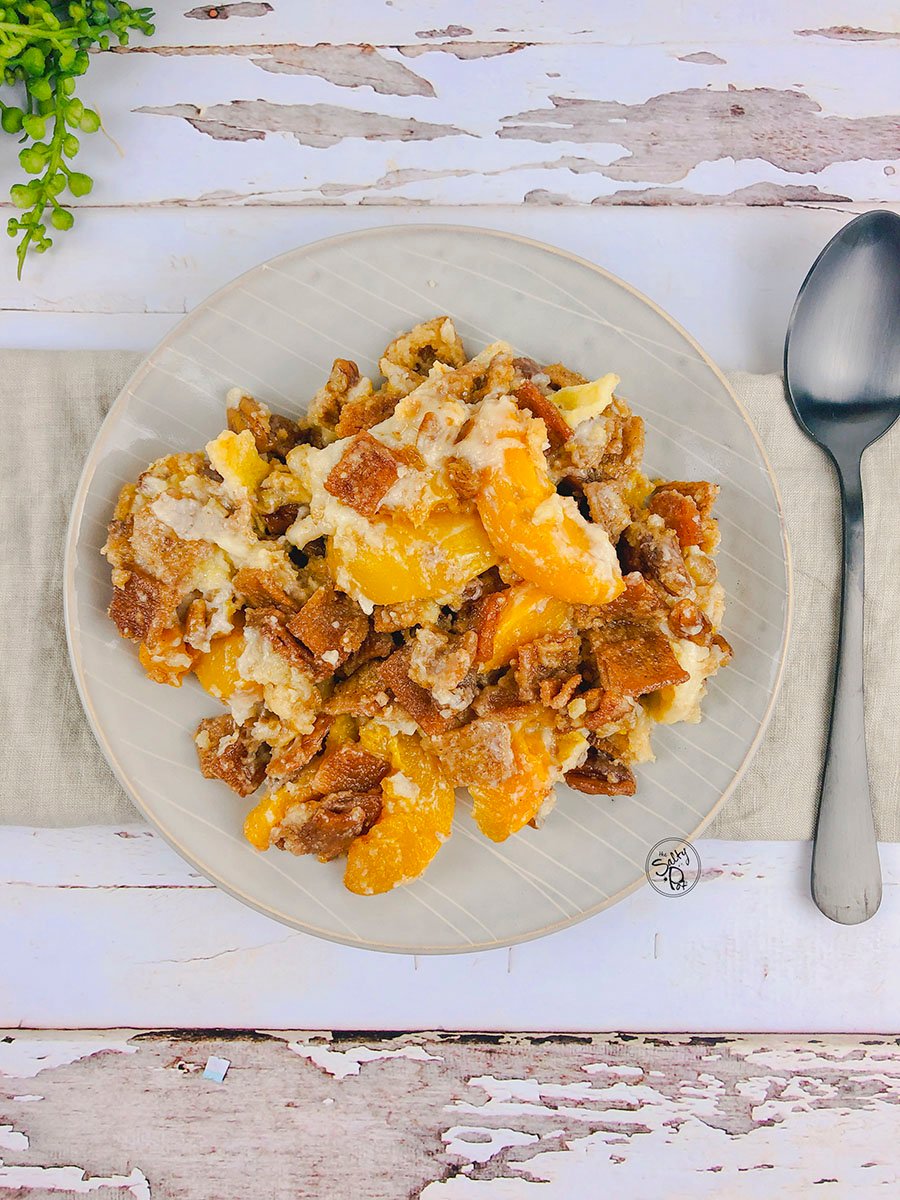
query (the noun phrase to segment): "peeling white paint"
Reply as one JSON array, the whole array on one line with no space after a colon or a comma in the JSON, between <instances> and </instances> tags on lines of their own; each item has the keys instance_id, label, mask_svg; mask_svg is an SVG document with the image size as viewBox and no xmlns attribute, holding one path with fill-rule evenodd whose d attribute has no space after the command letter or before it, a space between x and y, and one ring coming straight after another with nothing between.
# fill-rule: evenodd
<instances>
[{"instance_id":1,"label":"peeling white paint","mask_svg":"<svg viewBox=\"0 0 900 1200\"><path fill-rule=\"evenodd\" d=\"M296 1042L290 1042L287 1047L300 1056L307 1059L335 1078L342 1079L348 1076L359 1075L362 1064L380 1060L407 1059L420 1062L435 1061L442 1061L441 1056L427 1053L422 1047L415 1045L392 1049L375 1049L365 1046L352 1047L345 1050L334 1050L326 1046L312 1045Z\"/></svg>"},{"instance_id":2,"label":"peeling white paint","mask_svg":"<svg viewBox=\"0 0 900 1200\"><path fill-rule=\"evenodd\" d=\"M15 1130L12 1125L5 1125L0 1125L0 1149L15 1150L27 1150L29 1146L29 1140L27 1135Z\"/></svg>"},{"instance_id":3,"label":"peeling white paint","mask_svg":"<svg viewBox=\"0 0 900 1200\"><path fill-rule=\"evenodd\" d=\"M134 1053L136 1048L123 1039L106 1040L100 1037L87 1040L70 1040L66 1038L40 1040L29 1037L13 1037L10 1041L0 1040L0 1075L20 1079L33 1078L43 1071L67 1065L84 1058L105 1052Z\"/></svg>"},{"instance_id":4,"label":"peeling white paint","mask_svg":"<svg viewBox=\"0 0 900 1200\"><path fill-rule=\"evenodd\" d=\"M38 1189L42 1192L60 1191L75 1194L86 1194L107 1189L115 1189L138 1200L151 1200L150 1185L145 1175L135 1167L128 1175L95 1176L89 1177L82 1168L75 1166L49 1167L37 1166L6 1166L0 1159L0 1195L5 1191L14 1192L18 1196L30 1194L23 1189Z\"/></svg>"},{"instance_id":5,"label":"peeling white paint","mask_svg":"<svg viewBox=\"0 0 900 1200\"><path fill-rule=\"evenodd\" d=\"M479 1164L487 1162L502 1150L512 1147L533 1144L540 1140L537 1134L523 1132L513 1129L472 1126L454 1126L441 1134L449 1154L458 1156L473 1164Z\"/></svg>"},{"instance_id":6,"label":"peeling white paint","mask_svg":"<svg viewBox=\"0 0 900 1200\"><path fill-rule=\"evenodd\" d=\"M727 1197L731 1200L766 1200L779 1191L796 1198L844 1200L847 1195L873 1196L897 1184L897 1173L880 1132L891 1127L900 1099L900 1081L888 1080L892 1095L850 1102L843 1089L846 1081L836 1072L833 1082L795 1073L803 1060L820 1058L833 1073L838 1060L858 1052L843 1046L833 1059L786 1046L778 1052L735 1050L745 1060L776 1054L788 1070L786 1076L753 1077L738 1082L736 1091L748 1101L763 1101L751 1113L752 1126L733 1132L734 1110L725 1103L725 1084L718 1076L702 1072L680 1087L664 1072L650 1072L665 1079L658 1089L639 1084L621 1086L640 1110L631 1131L626 1124L573 1136L575 1120L602 1121L624 1114L600 1103L613 1088L592 1089L590 1109L550 1108L529 1098L546 1098L569 1087L539 1080L499 1081L490 1076L473 1077L469 1083L488 1092L489 1100L480 1106L460 1102L449 1107L457 1122L442 1135L452 1152L476 1167L512 1143L513 1134L551 1144L531 1155L506 1161L508 1174L524 1176L516 1189L508 1190L509 1179L472 1180L461 1176L429 1184L422 1193L423 1200L468 1200L477 1196L524 1197L638 1196L656 1194L665 1178L665 1195L682 1199ZM781 1090L778 1102L765 1100L773 1088ZM504 1125L495 1127L486 1124L491 1118ZM471 1124L458 1119L470 1112Z\"/></svg>"}]
</instances>

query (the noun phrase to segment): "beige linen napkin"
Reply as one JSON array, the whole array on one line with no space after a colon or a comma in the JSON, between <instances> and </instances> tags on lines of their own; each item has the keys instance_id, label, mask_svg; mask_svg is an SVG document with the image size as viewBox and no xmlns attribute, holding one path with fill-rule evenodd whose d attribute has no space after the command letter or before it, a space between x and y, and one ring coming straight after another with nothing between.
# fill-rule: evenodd
<instances>
[{"instance_id":1,"label":"beige linen napkin","mask_svg":"<svg viewBox=\"0 0 900 1200\"><path fill-rule=\"evenodd\" d=\"M0 409L4 425L0 487L4 531L0 575L0 739L0 823L49 826L120 822L138 818L98 750L83 715L69 667L63 626L61 584L63 541L71 501L83 461L106 410L140 357L125 352L54 352L0 351ZM707 833L722 838L771 839L808 838L812 833L818 781L825 739L827 703L835 632L839 550L839 514L836 482L821 453L800 433L788 411L779 377L733 374L730 380L757 425L781 486L794 558L795 624L783 689L764 741L744 779ZM900 557L900 523L896 518L900 430L869 451L865 472L868 546L867 627L868 736L872 785L879 835L886 840L900 840L900 591L895 570Z\"/></svg>"}]
</instances>

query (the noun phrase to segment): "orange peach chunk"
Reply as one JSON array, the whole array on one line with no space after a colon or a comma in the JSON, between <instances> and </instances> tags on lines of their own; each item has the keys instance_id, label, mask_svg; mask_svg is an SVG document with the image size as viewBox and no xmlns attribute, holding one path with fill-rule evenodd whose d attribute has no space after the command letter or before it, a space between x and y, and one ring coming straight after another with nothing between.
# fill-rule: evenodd
<instances>
[{"instance_id":1,"label":"orange peach chunk","mask_svg":"<svg viewBox=\"0 0 900 1200\"><path fill-rule=\"evenodd\" d=\"M557 495L542 457L527 443L525 431L520 426L509 429L499 464L484 468L481 487L476 503L487 534L500 557L506 559L517 573L550 595L564 601L594 605L606 604L622 591L623 585L616 553L603 529L584 520L573 499Z\"/></svg>"},{"instance_id":2,"label":"orange peach chunk","mask_svg":"<svg viewBox=\"0 0 900 1200\"><path fill-rule=\"evenodd\" d=\"M361 535L354 526L340 527L329 540L327 559L329 569L339 588L356 597L362 597L376 604L395 604L414 600L437 599L457 593L472 579L496 563L497 556L475 511L432 513L424 523L416 527L400 520L374 521Z\"/></svg>"},{"instance_id":3,"label":"orange peach chunk","mask_svg":"<svg viewBox=\"0 0 900 1200\"><path fill-rule=\"evenodd\" d=\"M484 788L470 787L473 804L473 816L482 833L492 841L501 842L537 817L542 807L551 797L554 784L561 778L564 771L582 757L587 748L586 737L579 731L558 736L544 722L540 713L532 713L512 727L511 734L515 771L498 787Z\"/></svg>"},{"instance_id":4,"label":"orange peach chunk","mask_svg":"<svg viewBox=\"0 0 900 1200\"><path fill-rule=\"evenodd\" d=\"M372 722L361 729L360 742L369 752L390 762L393 770L382 782L383 806L382 815L373 827L350 844L344 882L349 890L362 895L379 894L420 877L450 834L454 807L454 790L435 754L419 736L390 732L385 726Z\"/></svg>"},{"instance_id":5,"label":"orange peach chunk","mask_svg":"<svg viewBox=\"0 0 900 1200\"><path fill-rule=\"evenodd\" d=\"M213 639L208 650L199 657L194 669L195 674L203 688L212 696L226 703L242 683L237 664L244 649L244 637L242 629L235 629L230 633Z\"/></svg>"},{"instance_id":6,"label":"orange peach chunk","mask_svg":"<svg viewBox=\"0 0 900 1200\"><path fill-rule=\"evenodd\" d=\"M489 657L478 663L482 670L489 671L507 664L519 648L545 634L558 632L568 624L571 605L548 594L532 583L524 582L514 585L498 594L500 610L492 635Z\"/></svg>"}]
</instances>

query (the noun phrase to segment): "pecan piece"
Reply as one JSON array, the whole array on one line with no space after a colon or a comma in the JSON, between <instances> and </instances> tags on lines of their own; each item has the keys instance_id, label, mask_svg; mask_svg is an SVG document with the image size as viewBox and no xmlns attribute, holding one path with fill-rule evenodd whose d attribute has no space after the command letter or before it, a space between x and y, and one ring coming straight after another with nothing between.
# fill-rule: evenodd
<instances>
[{"instance_id":1,"label":"pecan piece","mask_svg":"<svg viewBox=\"0 0 900 1200\"><path fill-rule=\"evenodd\" d=\"M526 381L515 390L514 396L518 406L531 412L533 416L544 421L550 443L555 446L560 446L569 440L572 430L560 411L550 398L546 397L531 381Z\"/></svg>"},{"instance_id":2,"label":"pecan piece","mask_svg":"<svg viewBox=\"0 0 900 1200\"><path fill-rule=\"evenodd\" d=\"M613 758L602 750L592 747L584 764L567 772L565 776L566 783L574 789L584 793L595 795L634 795L636 790L636 780L630 768L625 764Z\"/></svg>"},{"instance_id":3,"label":"pecan piece","mask_svg":"<svg viewBox=\"0 0 900 1200\"><path fill-rule=\"evenodd\" d=\"M331 715L322 713L317 716L312 731L296 737L271 758L266 768L266 776L279 780L286 780L290 778L311 762L314 757L318 754L334 720Z\"/></svg>"},{"instance_id":4,"label":"pecan piece","mask_svg":"<svg viewBox=\"0 0 900 1200\"><path fill-rule=\"evenodd\" d=\"M282 536L296 520L299 513L299 505L295 503L287 503L275 509L272 513L262 514L262 518L267 534L274 536Z\"/></svg>"},{"instance_id":5,"label":"pecan piece","mask_svg":"<svg viewBox=\"0 0 900 1200\"><path fill-rule=\"evenodd\" d=\"M638 571L645 576L658 582L670 595L679 596L691 591L693 582L685 564L676 534L662 523L661 518L656 518L658 524L642 521L633 523L627 528L619 545L619 551L625 569Z\"/></svg>"},{"instance_id":6,"label":"pecan piece","mask_svg":"<svg viewBox=\"0 0 900 1200\"><path fill-rule=\"evenodd\" d=\"M578 634L570 633L544 634L519 648L514 673L521 700L530 702L539 699L541 684L550 680L564 681L577 673L581 649L581 640Z\"/></svg>"}]
</instances>

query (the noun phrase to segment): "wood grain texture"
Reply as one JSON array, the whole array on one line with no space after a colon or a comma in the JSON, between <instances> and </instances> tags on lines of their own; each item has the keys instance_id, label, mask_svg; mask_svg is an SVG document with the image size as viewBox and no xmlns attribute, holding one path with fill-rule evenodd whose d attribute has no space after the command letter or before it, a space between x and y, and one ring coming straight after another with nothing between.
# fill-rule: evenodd
<instances>
[{"instance_id":1,"label":"wood grain texture","mask_svg":"<svg viewBox=\"0 0 900 1200\"><path fill-rule=\"evenodd\" d=\"M839 5L765 1L738 22L724 19L711 0L675 12L660 0L629 6L629 16L568 4L461 3L459 20L449 22L437 5L373 6L356 1L339 8L283 4L165 7L154 39L95 56L84 93L103 115L110 140L85 138L84 163L98 183L79 208L183 204L497 205L758 204L900 201L900 38L891 6L876 0L854 6L853 22Z\"/></svg>"},{"instance_id":2,"label":"wood grain texture","mask_svg":"<svg viewBox=\"0 0 900 1200\"><path fill-rule=\"evenodd\" d=\"M90 1038L11 1031L0 1044L0 1196L78 1195L88 1191L143 1200L196 1200L254 1194L273 1200L301 1198L463 1200L540 1196L548 1200L578 1200L599 1195L760 1198L783 1192L793 1198L891 1195L898 1185L893 1139L900 1093L900 1050L895 1039L586 1036L564 1040L521 1036L476 1037L297 1034L106 1033ZM232 1063L221 1085L201 1078L209 1054Z\"/></svg>"},{"instance_id":3,"label":"wood grain texture","mask_svg":"<svg viewBox=\"0 0 900 1200\"><path fill-rule=\"evenodd\" d=\"M227 205L84 211L72 237L61 238L52 252L30 263L22 284L0 263L0 344L11 346L127 347L146 351L192 307L235 276L272 256L316 239L393 221L451 223L495 228L548 242L596 262L637 287L680 321L720 365L760 372L780 370L785 329L795 294L820 249L860 207L838 204L781 206L661 205L612 207L525 205L495 208L408 206L383 209L375 207Z\"/></svg>"}]
</instances>

